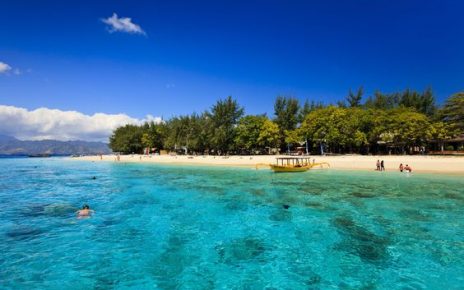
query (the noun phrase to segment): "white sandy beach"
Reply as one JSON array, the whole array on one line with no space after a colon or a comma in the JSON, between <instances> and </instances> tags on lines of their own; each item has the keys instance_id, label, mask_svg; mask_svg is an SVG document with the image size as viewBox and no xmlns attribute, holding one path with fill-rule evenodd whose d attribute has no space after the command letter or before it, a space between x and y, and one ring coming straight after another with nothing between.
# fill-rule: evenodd
<instances>
[{"instance_id":1,"label":"white sandy beach","mask_svg":"<svg viewBox=\"0 0 464 290\"><path fill-rule=\"evenodd\" d=\"M313 159L317 162L328 162L332 169L351 170L375 170L376 160L384 160L387 171L397 171L400 163L404 165L409 164L412 168L414 172L454 174L464 175L464 156L371 156L353 155L331 156L319 156L310 156L311 160ZM221 156L171 156L167 155L157 156L129 155L120 155L120 162L153 163L166 164L199 165L234 166L243 166L254 167L258 164L264 164L275 163L276 155L246 156L231 156L227 157ZM74 160L80 160L104 162L116 162L116 155L103 155L101 159L100 156L90 156L71 158Z\"/></svg>"}]
</instances>

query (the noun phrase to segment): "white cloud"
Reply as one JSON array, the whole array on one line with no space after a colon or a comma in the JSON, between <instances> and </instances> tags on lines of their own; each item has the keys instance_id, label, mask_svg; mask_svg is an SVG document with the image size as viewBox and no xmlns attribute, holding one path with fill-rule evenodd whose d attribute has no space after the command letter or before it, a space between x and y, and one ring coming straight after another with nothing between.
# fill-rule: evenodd
<instances>
[{"instance_id":1,"label":"white cloud","mask_svg":"<svg viewBox=\"0 0 464 290\"><path fill-rule=\"evenodd\" d=\"M108 142L108 138L115 128L128 124L141 124L147 121L162 122L161 118L148 115L143 119L133 118L125 114L113 114L97 113L93 115L88 115L75 111L65 111L54 109L40 108L30 111L24 108L0 105L0 134L12 136L22 140L37 140L50 139L66 141L71 140L99 141Z\"/></svg>"},{"instance_id":2,"label":"white cloud","mask_svg":"<svg viewBox=\"0 0 464 290\"><path fill-rule=\"evenodd\" d=\"M11 66L5 63L0 61L0 74L6 73L12 69Z\"/></svg>"},{"instance_id":3,"label":"white cloud","mask_svg":"<svg viewBox=\"0 0 464 290\"><path fill-rule=\"evenodd\" d=\"M119 17L116 13L112 13L114 14L110 17L101 20L103 22L108 25L108 28L110 32L124 32L128 33L141 34L145 35L146 34L139 25L133 23L131 18L125 17Z\"/></svg>"}]
</instances>

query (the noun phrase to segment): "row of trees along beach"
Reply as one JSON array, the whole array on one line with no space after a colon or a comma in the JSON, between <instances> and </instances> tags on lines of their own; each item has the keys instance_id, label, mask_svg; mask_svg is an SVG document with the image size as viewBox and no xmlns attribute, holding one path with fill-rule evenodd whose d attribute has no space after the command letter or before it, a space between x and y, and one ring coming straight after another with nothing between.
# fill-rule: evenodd
<instances>
[{"instance_id":1,"label":"row of trees along beach","mask_svg":"<svg viewBox=\"0 0 464 290\"><path fill-rule=\"evenodd\" d=\"M420 92L409 90L387 94L377 92L363 101L363 89L359 88L356 92L350 91L345 99L334 104L326 104L306 100L302 106L297 98L277 96L274 105L274 116L260 115L245 115L245 109L232 97L217 101L210 109L200 114L177 116L159 123L149 122L142 125L127 125L116 129L110 138L110 147L113 151L125 154L151 152L173 152L187 154L215 154L222 155L245 154L272 154L293 152L315 154L415 154L440 153L446 150L458 153L464 151L464 92L457 93L449 97L441 106L437 105L435 97L431 89Z\"/></svg>"}]
</instances>

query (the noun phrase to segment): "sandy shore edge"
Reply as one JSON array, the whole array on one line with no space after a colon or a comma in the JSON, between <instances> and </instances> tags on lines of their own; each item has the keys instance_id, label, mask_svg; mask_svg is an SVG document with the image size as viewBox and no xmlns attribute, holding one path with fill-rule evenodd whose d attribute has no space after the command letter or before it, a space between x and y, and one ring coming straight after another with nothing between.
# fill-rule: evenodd
<instances>
[{"instance_id":1,"label":"sandy shore edge","mask_svg":"<svg viewBox=\"0 0 464 290\"><path fill-rule=\"evenodd\" d=\"M464 156L458 156L374 156L351 155L343 155L339 156L310 156L311 160L315 159L315 162L328 162L332 169L342 170L373 171L377 160L384 160L387 171L397 171L400 163L404 165L409 164L415 173L433 173L457 175L464 175ZM191 166L203 165L208 166L237 167L256 167L257 164L266 164L275 163L276 155L242 156L231 156L227 157L219 156L170 156L166 155L160 156L148 156L133 154L135 155L121 155L119 163L144 163L167 164ZM115 155L70 157L69 160L75 160L101 162L118 162Z\"/></svg>"}]
</instances>

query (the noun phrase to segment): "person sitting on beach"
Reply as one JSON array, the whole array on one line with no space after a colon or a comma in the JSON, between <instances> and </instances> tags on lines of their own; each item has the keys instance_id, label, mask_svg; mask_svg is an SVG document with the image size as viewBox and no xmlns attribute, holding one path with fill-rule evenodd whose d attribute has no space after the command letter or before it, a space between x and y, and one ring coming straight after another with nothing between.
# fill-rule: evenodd
<instances>
[{"instance_id":1,"label":"person sitting on beach","mask_svg":"<svg viewBox=\"0 0 464 290\"><path fill-rule=\"evenodd\" d=\"M376 165L377 170L376 168L376 170L379 171L381 170L380 164L380 160L377 160Z\"/></svg>"},{"instance_id":2,"label":"person sitting on beach","mask_svg":"<svg viewBox=\"0 0 464 290\"><path fill-rule=\"evenodd\" d=\"M400 173L401 172L403 172L404 168L402 162L399 166Z\"/></svg>"},{"instance_id":3,"label":"person sitting on beach","mask_svg":"<svg viewBox=\"0 0 464 290\"><path fill-rule=\"evenodd\" d=\"M90 217L94 212L94 210L91 210L89 206L86 204L84 204L81 210L76 211L78 218Z\"/></svg>"},{"instance_id":4,"label":"person sitting on beach","mask_svg":"<svg viewBox=\"0 0 464 290\"><path fill-rule=\"evenodd\" d=\"M408 172L412 172L412 168L408 165L407 164L404 168L405 171Z\"/></svg>"}]
</instances>

